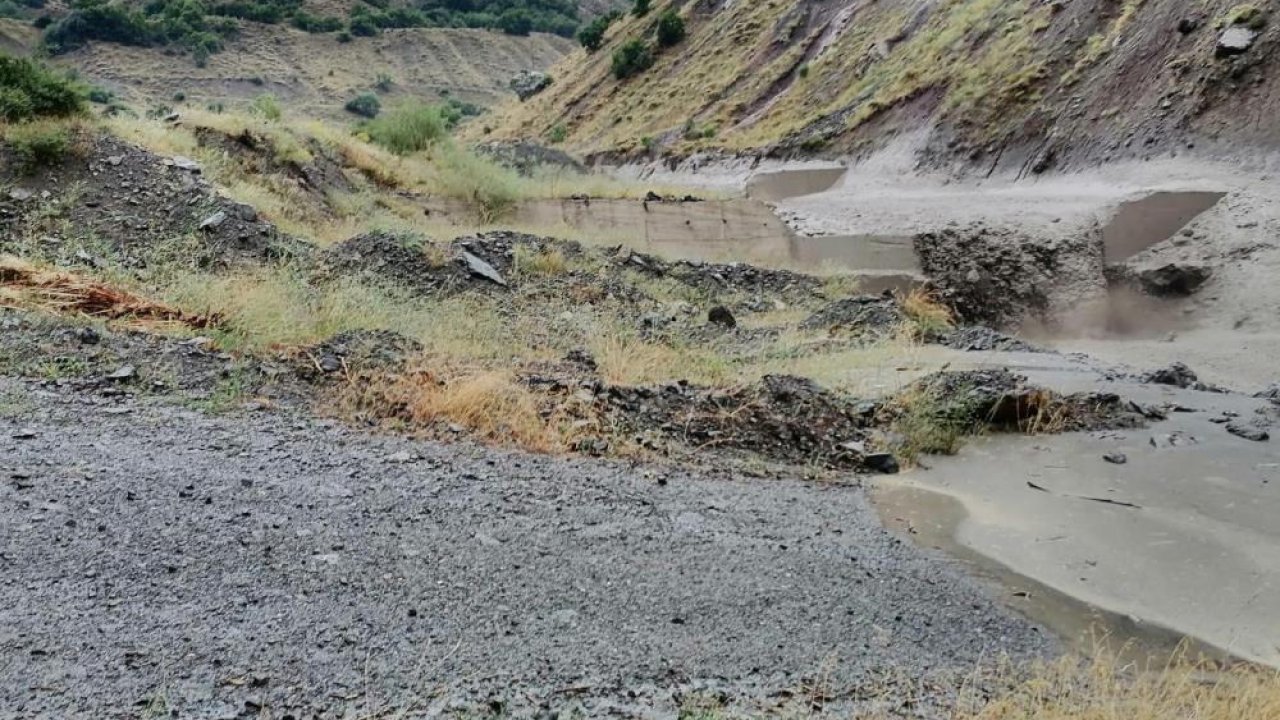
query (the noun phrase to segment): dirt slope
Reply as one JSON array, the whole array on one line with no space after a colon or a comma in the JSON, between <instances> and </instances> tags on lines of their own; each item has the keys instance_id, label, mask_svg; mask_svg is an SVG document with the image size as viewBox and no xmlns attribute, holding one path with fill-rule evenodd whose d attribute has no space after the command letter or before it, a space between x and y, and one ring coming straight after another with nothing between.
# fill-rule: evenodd
<instances>
[{"instance_id":1,"label":"dirt slope","mask_svg":"<svg viewBox=\"0 0 1280 720\"><path fill-rule=\"evenodd\" d=\"M610 56L627 39L651 36L655 14L618 23L596 55L574 52L555 69L556 85L528 103L510 106L494 124L500 136L539 136L562 124L574 149L593 152L638 150L647 138L677 153L708 147L806 153L846 154L876 148L905 130L932 129L922 147L937 157L1040 170L1078 160L1138 156L1216 139L1224 145L1273 145L1280 141L1280 126L1267 121L1280 101L1280 86L1272 69L1280 42L1280 19L1267 19L1277 9L1274 0L1255 4L1256 14L1241 11L1232 0L1080 0L1049 3L1024 0L807 0L797 3L675 2L690 29L686 41L659 54L655 67L621 83L610 74ZM1223 27L1251 33L1258 28L1250 48L1222 58L1216 49Z\"/></svg>"},{"instance_id":2,"label":"dirt slope","mask_svg":"<svg viewBox=\"0 0 1280 720\"><path fill-rule=\"evenodd\" d=\"M166 56L162 50L98 43L58 59L77 68L88 78L136 101L172 103L174 94L182 91L188 102L202 106L211 101L228 102L270 92L303 115L351 118L341 109L344 103L359 93L372 91L380 73L391 77L394 87L382 97L385 104L412 97L432 100L445 90L454 97L488 106L512 96L507 83L519 71L546 69L574 45L571 40L547 34L518 37L483 30L461 29L390 29L378 36L339 43L332 34L308 34L289 27L245 23L241 36L229 43L226 50L211 57L206 68L198 68L189 58Z\"/></svg>"}]
</instances>

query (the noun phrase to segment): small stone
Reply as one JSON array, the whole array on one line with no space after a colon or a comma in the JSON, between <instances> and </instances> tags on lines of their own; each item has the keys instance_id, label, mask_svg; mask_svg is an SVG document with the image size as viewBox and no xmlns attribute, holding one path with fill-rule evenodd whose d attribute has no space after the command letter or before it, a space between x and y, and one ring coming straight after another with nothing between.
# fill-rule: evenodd
<instances>
[{"instance_id":1,"label":"small stone","mask_svg":"<svg viewBox=\"0 0 1280 720\"><path fill-rule=\"evenodd\" d=\"M506 288L507 283L500 273L491 265L468 251L462 251L462 258L473 275L486 279Z\"/></svg>"},{"instance_id":2,"label":"small stone","mask_svg":"<svg viewBox=\"0 0 1280 720\"><path fill-rule=\"evenodd\" d=\"M17 201L26 201L33 197L34 194L30 191L22 188L12 188L8 194L11 199Z\"/></svg>"},{"instance_id":3,"label":"small stone","mask_svg":"<svg viewBox=\"0 0 1280 720\"><path fill-rule=\"evenodd\" d=\"M101 339L100 335L94 328L88 327L81 327L74 334L79 342L84 345L97 345Z\"/></svg>"},{"instance_id":4,"label":"small stone","mask_svg":"<svg viewBox=\"0 0 1280 720\"><path fill-rule=\"evenodd\" d=\"M1160 267L1141 271L1137 276L1138 282L1145 293L1160 297L1186 297L1200 289L1212 276L1212 271L1208 266L1192 263L1171 263Z\"/></svg>"},{"instance_id":5,"label":"small stone","mask_svg":"<svg viewBox=\"0 0 1280 720\"><path fill-rule=\"evenodd\" d=\"M122 381L135 378L137 373L135 367L131 365L124 365L107 375L106 379L113 381Z\"/></svg>"},{"instance_id":6,"label":"small stone","mask_svg":"<svg viewBox=\"0 0 1280 720\"><path fill-rule=\"evenodd\" d=\"M123 161L124 157L121 155L115 155L106 157L106 163L111 166L115 167L121 165Z\"/></svg>"},{"instance_id":7,"label":"small stone","mask_svg":"<svg viewBox=\"0 0 1280 720\"><path fill-rule=\"evenodd\" d=\"M415 456L411 453L407 451L399 451L387 456L386 461L390 463L397 463L399 464L408 463L414 460Z\"/></svg>"},{"instance_id":8,"label":"small stone","mask_svg":"<svg viewBox=\"0 0 1280 720\"><path fill-rule=\"evenodd\" d=\"M202 220L199 225L200 230L209 230L219 228L227 219L227 214L223 211L218 211Z\"/></svg>"},{"instance_id":9,"label":"small stone","mask_svg":"<svg viewBox=\"0 0 1280 720\"><path fill-rule=\"evenodd\" d=\"M202 168L199 163L189 158L182 156L175 156L165 160L163 164L197 174L202 173Z\"/></svg>"},{"instance_id":10,"label":"small stone","mask_svg":"<svg viewBox=\"0 0 1280 720\"><path fill-rule=\"evenodd\" d=\"M1112 453L1108 453L1103 456L1104 461L1117 465L1123 465L1127 463L1127 457L1124 453L1114 452Z\"/></svg>"},{"instance_id":11,"label":"small stone","mask_svg":"<svg viewBox=\"0 0 1280 720\"><path fill-rule=\"evenodd\" d=\"M22 440L35 439L37 435L36 431L30 428L22 428L12 433L10 438Z\"/></svg>"},{"instance_id":12,"label":"small stone","mask_svg":"<svg viewBox=\"0 0 1280 720\"><path fill-rule=\"evenodd\" d=\"M891 453L875 453L864 456L863 463L869 470L884 474L897 474L900 470L900 466L895 456Z\"/></svg>"}]
</instances>

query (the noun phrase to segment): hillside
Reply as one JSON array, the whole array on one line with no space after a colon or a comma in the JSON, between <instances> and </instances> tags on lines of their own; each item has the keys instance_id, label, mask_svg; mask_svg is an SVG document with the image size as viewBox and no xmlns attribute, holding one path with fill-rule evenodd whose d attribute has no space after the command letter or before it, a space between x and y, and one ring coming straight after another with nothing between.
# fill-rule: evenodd
<instances>
[{"instance_id":1,"label":"hillside","mask_svg":"<svg viewBox=\"0 0 1280 720\"><path fill-rule=\"evenodd\" d=\"M171 57L161 48L95 43L56 58L57 63L78 69L84 77L139 105L172 104L175 93L182 93L188 103L200 107L215 101L230 105L270 91L286 105L303 109L306 115L350 119L341 106L354 95L372 90L382 74L391 78L391 88L384 93L384 104L394 104L398 98L419 97L434 99L443 93L488 107L510 97L509 80L520 71L546 69L572 47L572 41L545 33L519 37L485 30L421 28L388 30L377 36L340 43L332 35L310 34L283 25L245 24L238 37L229 41L225 51L210 56L205 67L198 67L188 59ZM30 52L36 38L31 32L7 22L0 26L0 43Z\"/></svg>"},{"instance_id":2,"label":"hillside","mask_svg":"<svg viewBox=\"0 0 1280 720\"><path fill-rule=\"evenodd\" d=\"M643 18L627 16L610 28L598 52L574 51L553 72L557 84L526 104L509 106L491 123L499 137L562 135L570 148L589 153L635 153L658 148L678 155L709 147L777 154L846 154L881 147L900 134L928 128L927 140L913 149L932 151L930 156L1043 170L1057 162L1112 159L1218 140L1226 147L1280 144L1280 125L1270 121L1280 100L1275 63L1280 32L1274 0L1242 6L1231 0L1084 0L1045 2L1022 0L803 0L797 3L676 2L657 6ZM627 41L646 38L656 55L653 67L623 81L611 73L611 58ZM689 35L674 47L658 50L652 40L656 20L667 6L679 10ZM1218 46L1228 29L1237 42L1234 47Z\"/></svg>"}]
</instances>

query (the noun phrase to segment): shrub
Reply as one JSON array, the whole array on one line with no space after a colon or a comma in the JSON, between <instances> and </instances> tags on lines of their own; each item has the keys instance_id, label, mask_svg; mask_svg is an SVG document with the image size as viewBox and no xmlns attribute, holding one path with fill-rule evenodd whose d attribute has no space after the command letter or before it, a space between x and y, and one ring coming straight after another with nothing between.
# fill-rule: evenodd
<instances>
[{"instance_id":1,"label":"shrub","mask_svg":"<svg viewBox=\"0 0 1280 720\"><path fill-rule=\"evenodd\" d=\"M376 117L379 113L381 109L381 104L377 96L371 93L364 93L348 101L344 107L347 111L360 116L371 119Z\"/></svg>"},{"instance_id":2,"label":"shrub","mask_svg":"<svg viewBox=\"0 0 1280 720\"><path fill-rule=\"evenodd\" d=\"M173 94L173 101L180 103L186 101L186 94L182 91L178 91Z\"/></svg>"},{"instance_id":3,"label":"shrub","mask_svg":"<svg viewBox=\"0 0 1280 720\"><path fill-rule=\"evenodd\" d=\"M563 142L567 137L568 132L566 127L562 123L558 123L550 129L547 134L548 141L553 144L558 144Z\"/></svg>"},{"instance_id":4,"label":"shrub","mask_svg":"<svg viewBox=\"0 0 1280 720\"><path fill-rule=\"evenodd\" d=\"M513 8L503 12L498 18L496 26L508 35L527 36L533 30L534 20L528 10L521 8Z\"/></svg>"},{"instance_id":5,"label":"shrub","mask_svg":"<svg viewBox=\"0 0 1280 720\"><path fill-rule=\"evenodd\" d=\"M114 95L110 90L99 87L93 87L87 91L87 97L89 101L98 104L108 104L114 99Z\"/></svg>"},{"instance_id":6,"label":"shrub","mask_svg":"<svg viewBox=\"0 0 1280 720\"><path fill-rule=\"evenodd\" d=\"M53 164L61 160L70 150L72 142L69 130L64 125L35 122L11 127L6 134L6 138L16 154L22 170L27 173L38 167Z\"/></svg>"},{"instance_id":7,"label":"shrub","mask_svg":"<svg viewBox=\"0 0 1280 720\"><path fill-rule=\"evenodd\" d=\"M367 123L365 130L372 141L397 154L405 155L426 149L446 137L448 133L448 124L438 107L416 104L399 107Z\"/></svg>"},{"instance_id":8,"label":"shrub","mask_svg":"<svg viewBox=\"0 0 1280 720\"><path fill-rule=\"evenodd\" d=\"M276 97L268 92L255 97L250 106L251 111L269 121L276 121L280 120L283 114L283 110Z\"/></svg>"},{"instance_id":9,"label":"shrub","mask_svg":"<svg viewBox=\"0 0 1280 720\"><path fill-rule=\"evenodd\" d=\"M353 38L352 34L348 30L344 30L337 33L336 38L339 43L349 43Z\"/></svg>"},{"instance_id":10,"label":"shrub","mask_svg":"<svg viewBox=\"0 0 1280 720\"><path fill-rule=\"evenodd\" d=\"M301 30L312 33L323 33L339 31L343 28L344 24L340 18L329 16L315 16L303 10L297 10L291 18L291 24Z\"/></svg>"},{"instance_id":11,"label":"shrub","mask_svg":"<svg viewBox=\"0 0 1280 720\"><path fill-rule=\"evenodd\" d=\"M635 0L632 9L632 14L637 17L641 17L648 14L651 8L651 4L650 0Z\"/></svg>"},{"instance_id":12,"label":"shrub","mask_svg":"<svg viewBox=\"0 0 1280 720\"><path fill-rule=\"evenodd\" d=\"M659 16L657 27L657 39L660 46L665 47L670 47L677 44L685 38L686 32L684 21L674 9L668 9Z\"/></svg>"},{"instance_id":13,"label":"shrub","mask_svg":"<svg viewBox=\"0 0 1280 720\"><path fill-rule=\"evenodd\" d=\"M385 93L391 90L394 84L391 76L385 73L378 73L376 77L375 88L379 91Z\"/></svg>"},{"instance_id":14,"label":"shrub","mask_svg":"<svg viewBox=\"0 0 1280 720\"><path fill-rule=\"evenodd\" d=\"M500 219L511 210L518 198L517 180L512 172L494 162L453 146L447 146L436 162L441 184L450 195L471 201L474 205L477 218L482 224L490 224Z\"/></svg>"},{"instance_id":15,"label":"shrub","mask_svg":"<svg viewBox=\"0 0 1280 720\"><path fill-rule=\"evenodd\" d=\"M363 15L353 15L350 20L349 27L349 32L352 36L365 37L372 37L378 35L380 31L379 27L370 16L362 14Z\"/></svg>"},{"instance_id":16,"label":"shrub","mask_svg":"<svg viewBox=\"0 0 1280 720\"><path fill-rule=\"evenodd\" d=\"M80 113L83 109L82 89L64 75L56 74L31 60L15 58L0 54L0 119L12 122L28 120L39 117L65 117Z\"/></svg>"},{"instance_id":17,"label":"shrub","mask_svg":"<svg viewBox=\"0 0 1280 720\"><path fill-rule=\"evenodd\" d=\"M604 34L611 25L620 16L616 10L605 15L598 17L578 31L577 38L581 45L589 52L593 52L599 49L603 43Z\"/></svg>"},{"instance_id":18,"label":"shrub","mask_svg":"<svg viewBox=\"0 0 1280 720\"><path fill-rule=\"evenodd\" d=\"M654 58L651 48L642 39L632 39L623 44L612 56L612 72L619 80L627 78L646 70L654 64Z\"/></svg>"}]
</instances>

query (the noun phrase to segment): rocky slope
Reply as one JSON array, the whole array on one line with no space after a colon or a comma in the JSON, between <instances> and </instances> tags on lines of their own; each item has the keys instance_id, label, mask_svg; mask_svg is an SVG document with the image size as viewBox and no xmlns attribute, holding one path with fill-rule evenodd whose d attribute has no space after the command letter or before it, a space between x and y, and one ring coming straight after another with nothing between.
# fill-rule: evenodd
<instances>
[{"instance_id":1,"label":"rocky slope","mask_svg":"<svg viewBox=\"0 0 1280 720\"><path fill-rule=\"evenodd\" d=\"M1280 97L1274 66L1280 30L1274 1L1237 6L1232 0L1082 0L1045 2L978 0L807 1L796 3L673 2L690 30L686 40L658 53L654 67L621 82L610 73L610 55L629 39L653 37L654 14L615 23L597 54L573 53L554 70L558 82L539 97L509 108L492 123L498 136L544 136L561 127L571 146L586 152L636 153L657 148L680 154L707 147L775 154L850 154L881 148L895 138L906 137L909 149L939 163L954 161L1033 172L1080 162L1152 155L1196 146L1225 152L1280 143L1280 130L1270 121Z\"/></svg>"}]
</instances>

